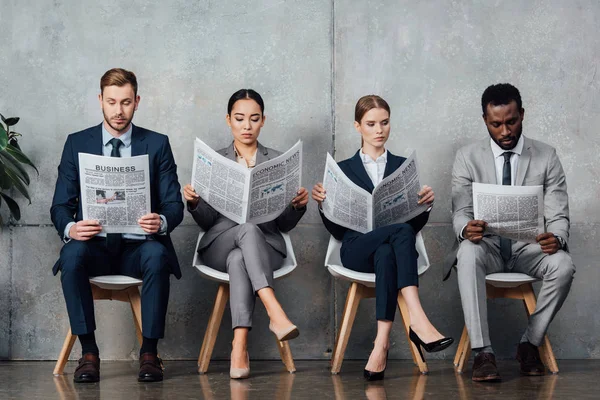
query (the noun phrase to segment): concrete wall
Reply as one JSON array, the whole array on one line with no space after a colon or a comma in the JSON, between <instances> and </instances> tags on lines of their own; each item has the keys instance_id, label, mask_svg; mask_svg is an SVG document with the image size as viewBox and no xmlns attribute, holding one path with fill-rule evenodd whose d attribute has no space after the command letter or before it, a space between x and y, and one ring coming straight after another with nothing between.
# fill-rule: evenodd
<instances>
[{"instance_id":1,"label":"concrete wall","mask_svg":"<svg viewBox=\"0 0 600 400\"><path fill-rule=\"evenodd\" d=\"M600 79L596 78L600 60L600 5L594 1L510 1L506 2L440 1L242 1L202 2L168 1L151 5L144 1L122 2L0 0L0 94L0 113L20 116L21 146L41 170L31 183L32 205L21 199L23 219L0 230L0 357L12 359L54 359L58 355L68 323L59 280L50 273L61 244L48 216L60 154L66 135L102 121L96 97L101 73L117 65L137 73L142 99L135 123L170 135L182 185L191 179L191 142L196 135L218 149L231 140L224 120L228 96L241 87L253 87L265 97L267 119L261 142L283 150L301 137L305 146L304 184L309 187L321 177L326 152L335 151L338 160L348 157L358 148L359 138L352 127L354 103L363 94L378 93L387 99L392 107L392 135L387 148L398 154L410 147L418 151L424 181L436 190L436 205L424 234L433 268L421 279L421 296L428 315L441 331L458 339L463 325L456 279L441 283L441 260L452 245L450 191L450 175L454 152L461 146L487 135L480 116L480 95L487 85L508 80L520 88L526 111L524 134L556 146L566 171L571 203L573 256L578 269L571 295L551 327L550 336L558 358L600 358L597 336L600 326L598 249L600 174L597 158L600 148L597 129L600 123ZM348 285L332 279L323 266L328 236L311 201L308 213L291 235L300 266L294 274L274 286L287 312L303 333L291 345L295 358L322 359L330 356ZM217 285L201 278L190 266L198 229L188 216L172 235L185 273L180 281L173 279L166 338L159 346L166 359L197 358ZM123 303L101 302L97 304L98 334L103 359L135 359L137 348L129 308ZM500 357L511 357L526 321L522 304L511 300L490 302L492 340ZM374 299L361 304L346 356L350 358L367 358L375 332ZM278 356L263 307L258 305L250 350L251 358L274 358ZM229 357L230 318L227 310L213 357ZM391 358L409 358L405 336L396 325ZM452 358L455 347L430 357Z\"/></svg>"}]
</instances>

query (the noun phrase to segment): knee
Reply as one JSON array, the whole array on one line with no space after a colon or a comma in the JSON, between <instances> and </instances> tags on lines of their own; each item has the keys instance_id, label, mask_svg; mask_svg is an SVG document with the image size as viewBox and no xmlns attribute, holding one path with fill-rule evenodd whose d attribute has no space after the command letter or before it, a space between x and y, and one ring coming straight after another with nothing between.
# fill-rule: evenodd
<instances>
[{"instance_id":1,"label":"knee","mask_svg":"<svg viewBox=\"0 0 600 400\"><path fill-rule=\"evenodd\" d=\"M394 227L394 231L391 236L393 238L404 238L402 239L408 238L413 240L414 242L416 236L413 228L410 224L406 223L402 223L393 225Z\"/></svg>"},{"instance_id":2,"label":"knee","mask_svg":"<svg viewBox=\"0 0 600 400\"><path fill-rule=\"evenodd\" d=\"M560 251L552 255L548 256L548 265L547 274L554 275L557 281L561 284L567 285L571 283L574 277L575 271L575 267L569 254L563 251Z\"/></svg>"},{"instance_id":3,"label":"knee","mask_svg":"<svg viewBox=\"0 0 600 400\"><path fill-rule=\"evenodd\" d=\"M168 252L165 246L156 241L148 241L142 245L144 246L141 250L141 254L140 261L145 272L153 274L159 273L168 273L170 272L168 260Z\"/></svg>"},{"instance_id":4,"label":"knee","mask_svg":"<svg viewBox=\"0 0 600 400\"><path fill-rule=\"evenodd\" d=\"M467 270L472 271L478 268L483 266L486 256L486 252L484 247L479 244L475 244L468 240L463 240L460 244L457 254L457 268L459 272Z\"/></svg>"},{"instance_id":5,"label":"knee","mask_svg":"<svg viewBox=\"0 0 600 400\"><path fill-rule=\"evenodd\" d=\"M246 238L250 237L251 238L264 237L263 233L257 225L250 223L245 223L240 225L239 226L239 232L240 238Z\"/></svg>"}]
</instances>

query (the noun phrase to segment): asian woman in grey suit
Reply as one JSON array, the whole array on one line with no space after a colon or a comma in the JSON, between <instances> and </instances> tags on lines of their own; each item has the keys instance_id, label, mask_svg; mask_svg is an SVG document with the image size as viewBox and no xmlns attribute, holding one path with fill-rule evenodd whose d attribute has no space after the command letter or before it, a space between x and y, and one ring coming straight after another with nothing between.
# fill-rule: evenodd
<instances>
[{"instance_id":1,"label":"asian woman in grey suit","mask_svg":"<svg viewBox=\"0 0 600 400\"><path fill-rule=\"evenodd\" d=\"M184 196L187 202L187 209L198 224L206 232L201 240L198 250L208 265L229 274L230 282L230 304L234 334L232 345L230 377L234 379L248 378L249 374L249 358L247 348L248 333L252 326L252 316L257 295L263 303L270 319L269 329L282 341L293 339L299 335L297 327L290 321L276 298L273 288L273 272L280 267L286 255L286 246L281 232L287 232L294 228L305 212L309 194L305 188L299 188L297 195L283 213L273 221L256 225L251 223L238 224L219 213L197 195L191 185L185 185ZM221 149L219 153L249 168L280 155L278 151L265 147L257 139L265 122L263 98L252 89L241 89L232 95L228 103L226 119L233 136L233 142L228 147Z\"/></svg>"}]
</instances>

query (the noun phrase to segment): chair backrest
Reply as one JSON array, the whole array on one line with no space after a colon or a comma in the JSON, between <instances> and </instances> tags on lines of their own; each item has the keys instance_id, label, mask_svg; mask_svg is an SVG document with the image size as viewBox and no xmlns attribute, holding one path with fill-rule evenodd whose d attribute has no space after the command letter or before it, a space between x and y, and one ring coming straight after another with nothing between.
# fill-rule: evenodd
<instances>
[{"instance_id":1,"label":"chair backrest","mask_svg":"<svg viewBox=\"0 0 600 400\"><path fill-rule=\"evenodd\" d=\"M208 279L220 282L229 282L229 276L226 272L222 272L212 268L204 263L201 256L198 252L200 242L205 232L201 230L198 237L193 259L192 266L196 268L202 275ZM278 269L274 271L274 279L282 278L292 272L297 266L297 262L291 240L289 234L285 233L282 233L286 246L287 257L283 261L282 266Z\"/></svg>"},{"instance_id":2,"label":"chair backrest","mask_svg":"<svg viewBox=\"0 0 600 400\"><path fill-rule=\"evenodd\" d=\"M142 280L122 275L106 275L100 276L93 277L89 279L90 283L94 285L103 289L112 290L123 290L129 287L134 286L138 286L142 285L143 281Z\"/></svg>"},{"instance_id":3,"label":"chair backrest","mask_svg":"<svg viewBox=\"0 0 600 400\"><path fill-rule=\"evenodd\" d=\"M506 272L499 273L495 273L486 275L486 282L492 286L499 288L512 288L520 286L524 284L531 283L538 281L539 279L522 273Z\"/></svg>"},{"instance_id":4,"label":"chair backrest","mask_svg":"<svg viewBox=\"0 0 600 400\"><path fill-rule=\"evenodd\" d=\"M340 254L341 242L337 240L331 235L328 247L325 262L325 267L340 267L344 268L342 263ZM417 232L415 246L419 256L417 261L418 269L418 274L421 275L430 267L430 264L421 232Z\"/></svg>"}]
</instances>

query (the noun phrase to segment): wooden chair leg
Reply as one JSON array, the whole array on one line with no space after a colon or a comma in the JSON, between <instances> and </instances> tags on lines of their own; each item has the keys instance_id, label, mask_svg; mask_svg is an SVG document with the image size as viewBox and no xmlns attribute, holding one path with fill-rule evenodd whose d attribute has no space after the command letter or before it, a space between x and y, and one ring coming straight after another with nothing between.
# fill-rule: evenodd
<instances>
[{"instance_id":1,"label":"wooden chair leg","mask_svg":"<svg viewBox=\"0 0 600 400\"><path fill-rule=\"evenodd\" d=\"M280 355L281 359L285 366L287 371L290 373L295 373L296 369L290 347L288 341L280 341L276 339L277 345Z\"/></svg>"},{"instance_id":2,"label":"wooden chair leg","mask_svg":"<svg viewBox=\"0 0 600 400\"><path fill-rule=\"evenodd\" d=\"M136 330L137 338L141 347L143 340L142 328L141 305L141 299L138 287L131 287L127 289L129 302L131 307L132 312L135 326Z\"/></svg>"},{"instance_id":3,"label":"wooden chair leg","mask_svg":"<svg viewBox=\"0 0 600 400\"><path fill-rule=\"evenodd\" d=\"M359 304L362 297L362 286L354 281L349 288L345 304L342 318L331 361L331 374L338 374L340 371L346 349Z\"/></svg>"},{"instance_id":4,"label":"wooden chair leg","mask_svg":"<svg viewBox=\"0 0 600 400\"><path fill-rule=\"evenodd\" d=\"M70 355L76 339L78 335L74 335L71 333L71 329L69 329L66 336L64 343L59 356L52 375L58 376L59 375L63 375L65 366L68 361Z\"/></svg>"},{"instance_id":5,"label":"wooden chair leg","mask_svg":"<svg viewBox=\"0 0 600 400\"><path fill-rule=\"evenodd\" d=\"M464 343L462 349L461 356L456 367L456 371L461 374L465 369L468 360L469 360L471 352L471 348L470 341L466 327L464 329L465 334ZM462 341L462 336L461 339Z\"/></svg>"},{"instance_id":6,"label":"wooden chair leg","mask_svg":"<svg viewBox=\"0 0 600 400\"><path fill-rule=\"evenodd\" d=\"M295 374L280 374L280 378L277 385L277 389L275 398L278 400L288 400L292 399L292 391L293 383L295 378Z\"/></svg>"},{"instance_id":7,"label":"wooden chair leg","mask_svg":"<svg viewBox=\"0 0 600 400\"><path fill-rule=\"evenodd\" d=\"M461 337L457 346L457 349L454 360L453 362L454 366L458 366L460 359L462 356L463 349L466 336L468 336L468 333L465 325L463 329Z\"/></svg>"},{"instance_id":8,"label":"wooden chair leg","mask_svg":"<svg viewBox=\"0 0 600 400\"><path fill-rule=\"evenodd\" d=\"M398 305L403 323L408 342L416 362L419 369L422 374L428 374L428 367L424 359L419 355L419 351L409 337L410 323L410 319L407 305L399 290L397 299Z\"/></svg>"},{"instance_id":9,"label":"wooden chair leg","mask_svg":"<svg viewBox=\"0 0 600 400\"><path fill-rule=\"evenodd\" d=\"M559 372L558 366L549 340L547 335L545 335L542 345L539 347L540 355L546 366L551 373L556 374ZM522 290L523 296L523 300L528 317L535 311L536 305L536 297L531 283L520 286Z\"/></svg>"},{"instance_id":10,"label":"wooden chair leg","mask_svg":"<svg viewBox=\"0 0 600 400\"><path fill-rule=\"evenodd\" d=\"M198 360L198 373L202 374L207 372L210 361L224 312L229 296L229 285L221 283L218 288L218 289L213 308L204 337Z\"/></svg>"}]
</instances>

